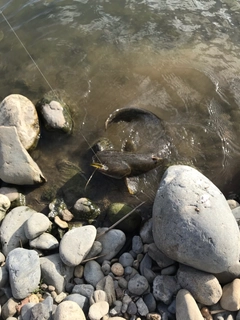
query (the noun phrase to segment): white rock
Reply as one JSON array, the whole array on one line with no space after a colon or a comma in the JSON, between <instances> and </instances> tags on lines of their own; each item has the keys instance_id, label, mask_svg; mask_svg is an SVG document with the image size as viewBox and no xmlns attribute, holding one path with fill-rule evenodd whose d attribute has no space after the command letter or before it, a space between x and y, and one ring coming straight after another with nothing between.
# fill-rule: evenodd
<instances>
[{"instance_id":1,"label":"white rock","mask_svg":"<svg viewBox=\"0 0 240 320\"><path fill-rule=\"evenodd\" d=\"M28 240L25 235L24 228L24 224L32 215L38 213L30 208L26 206L20 206L13 209L8 213L4 219L0 228L0 237L2 245L2 249L5 256L12 250L18 247L20 247L28 242Z\"/></svg>"},{"instance_id":2,"label":"white rock","mask_svg":"<svg viewBox=\"0 0 240 320\"><path fill-rule=\"evenodd\" d=\"M76 302L70 301L62 301L58 306L54 314L53 320L86 320L85 316L82 310Z\"/></svg>"},{"instance_id":3,"label":"white rock","mask_svg":"<svg viewBox=\"0 0 240 320\"><path fill-rule=\"evenodd\" d=\"M220 190L207 178L197 170L188 166L178 165L174 165L169 167L165 172L159 186L153 207L153 235L156 246L170 258L179 262L210 273L219 273L227 270L232 266L238 264L240 249L240 239L238 225L226 200Z\"/></svg>"},{"instance_id":4,"label":"white rock","mask_svg":"<svg viewBox=\"0 0 240 320\"><path fill-rule=\"evenodd\" d=\"M26 237L31 240L39 236L44 232L48 230L48 229L51 225L51 222L47 216L41 213L38 212L35 214L27 220L24 226L24 229Z\"/></svg>"},{"instance_id":5,"label":"white rock","mask_svg":"<svg viewBox=\"0 0 240 320\"><path fill-rule=\"evenodd\" d=\"M20 141L15 127L9 127L1 126L0 129L0 177L4 182L13 184L22 185L33 185L33 184L45 182L46 180L38 166L33 160L25 149Z\"/></svg>"},{"instance_id":6,"label":"white rock","mask_svg":"<svg viewBox=\"0 0 240 320\"><path fill-rule=\"evenodd\" d=\"M21 95L17 94L11 94L2 101L0 105L0 126L12 126L16 127L20 140L26 150L30 148L35 144L38 139L39 134L40 130L37 112L35 107L31 101L27 98Z\"/></svg>"},{"instance_id":7,"label":"white rock","mask_svg":"<svg viewBox=\"0 0 240 320\"><path fill-rule=\"evenodd\" d=\"M196 302L190 293L190 292L184 289L182 289L178 291L176 298L176 319L179 320L202 320L204 319L198 307Z\"/></svg>"},{"instance_id":8,"label":"white rock","mask_svg":"<svg viewBox=\"0 0 240 320\"><path fill-rule=\"evenodd\" d=\"M43 233L38 237L29 241L29 244L31 248L39 249L40 250L52 250L58 247L59 245L58 240L52 235L48 233Z\"/></svg>"},{"instance_id":9,"label":"white rock","mask_svg":"<svg viewBox=\"0 0 240 320\"><path fill-rule=\"evenodd\" d=\"M107 314L109 310L109 306L108 302L104 301L100 301L95 303L90 306L88 316L90 319L91 320L100 320L103 316Z\"/></svg>"},{"instance_id":10,"label":"white rock","mask_svg":"<svg viewBox=\"0 0 240 320\"><path fill-rule=\"evenodd\" d=\"M5 218L6 212L9 208L11 204L11 203L8 197L2 194L0 194L0 221Z\"/></svg>"},{"instance_id":11,"label":"white rock","mask_svg":"<svg viewBox=\"0 0 240 320\"><path fill-rule=\"evenodd\" d=\"M72 229L65 234L64 235L60 243L59 250L60 257L65 264L69 266L75 266L79 265L86 256L90 250L96 237L96 229L93 225L84 226Z\"/></svg>"}]
</instances>

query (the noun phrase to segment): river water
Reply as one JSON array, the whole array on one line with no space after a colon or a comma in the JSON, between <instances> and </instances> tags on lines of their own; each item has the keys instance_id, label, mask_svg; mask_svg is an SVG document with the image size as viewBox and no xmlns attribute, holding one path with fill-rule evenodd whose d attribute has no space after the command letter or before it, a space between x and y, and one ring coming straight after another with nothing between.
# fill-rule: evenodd
<instances>
[{"instance_id":1,"label":"river water","mask_svg":"<svg viewBox=\"0 0 240 320\"><path fill-rule=\"evenodd\" d=\"M74 121L73 134L69 137L61 135L42 134L39 145L33 155L48 180L49 185L55 181L55 171L56 161L63 159L69 160L83 168L88 179L92 171L89 165L89 158L85 156L91 144L100 136L109 136L119 149L127 134L133 140L139 139L139 145L148 145L154 150L156 143L154 128L145 128L136 124L130 128L120 123L114 124L105 133L104 123L109 114L119 107L136 106L152 111L166 123L172 151L168 156L172 162L179 162L193 165L210 178L228 197L232 196L236 198L239 191L240 133L240 5L238 1L230 0L80 0L0 0L0 8L50 84L51 88L65 90L69 98L68 102ZM0 99L12 93L23 94L35 103L47 92L51 89L35 66L6 22L0 14ZM115 186L118 191L126 186L113 179L105 178L98 172L89 183L90 186L95 184L107 192ZM152 176L145 181L150 189ZM155 189L151 193L152 200Z\"/></svg>"}]
</instances>

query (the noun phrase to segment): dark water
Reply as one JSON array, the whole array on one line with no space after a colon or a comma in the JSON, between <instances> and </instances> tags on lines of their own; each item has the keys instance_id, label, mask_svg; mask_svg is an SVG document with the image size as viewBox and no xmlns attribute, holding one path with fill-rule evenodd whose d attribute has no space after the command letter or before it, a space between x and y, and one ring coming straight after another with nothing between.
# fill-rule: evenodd
<instances>
[{"instance_id":1,"label":"dark water","mask_svg":"<svg viewBox=\"0 0 240 320\"><path fill-rule=\"evenodd\" d=\"M82 135L82 133L90 145L100 136L109 136L119 150L126 138L138 143L139 150L147 145L154 150L159 147L156 135L156 128L143 126L136 123L129 125L122 123L112 125L105 133L104 121L114 109L129 106L137 106L153 112L165 121L172 152L168 156L173 163L178 161L195 166L211 179L227 196L237 197L239 191L240 133L240 28L240 5L238 1L228 0L215 1L191 0L144 0L106 0L62 0L8 1L0 0L0 7L18 35L49 82L54 89L63 89L69 97L68 101L74 121L74 130L71 137L47 134L43 132L38 148L33 155L47 178L49 185L58 181L55 172L56 162L63 159L71 161L83 168L88 179L92 171L89 165L89 158L86 154L89 147ZM35 103L50 89L0 14L0 99L12 93L19 93L25 95ZM107 194L112 190L119 194L118 201L129 199L123 183L96 174L88 184ZM146 197L153 199L159 177L152 174L144 180Z\"/></svg>"}]
</instances>

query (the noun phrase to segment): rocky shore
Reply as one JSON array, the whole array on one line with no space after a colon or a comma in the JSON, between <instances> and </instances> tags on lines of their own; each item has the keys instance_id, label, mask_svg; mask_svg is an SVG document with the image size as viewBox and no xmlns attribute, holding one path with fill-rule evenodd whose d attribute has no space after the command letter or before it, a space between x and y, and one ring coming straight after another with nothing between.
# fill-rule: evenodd
<instances>
[{"instance_id":1,"label":"rocky shore","mask_svg":"<svg viewBox=\"0 0 240 320\"><path fill-rule=\"evenodd\" d=\"M0 317L4 320L25 320L42 319L65 320L136 319L161 320L240 319L240 266L239 262L240 242L238 222L240 218L240 206L235 200L226 200L220 190L206 177L196 169L183 165L172 165L165 172L162 178L153 204L152 217L144 221L130 239L126 228L114 227L99 227L91 221L99 216L99 209L88 200L80 195L73 208L68 208L62 200L50 202L48 215L37 211L22 200L16 186L20 185L41 183L47 180L28 152L36 143L39 136L38 114L34 106L27 98L17 95L12 95L3 100L0 106L0 178L2 182L0 186L0 239L1 243L0 260ZM66 118L69 114L59 102L52 102L45 99L38 110L47 120L47 126L68 133L72 130L70 120Z\"/></svg>"}]
</instances>

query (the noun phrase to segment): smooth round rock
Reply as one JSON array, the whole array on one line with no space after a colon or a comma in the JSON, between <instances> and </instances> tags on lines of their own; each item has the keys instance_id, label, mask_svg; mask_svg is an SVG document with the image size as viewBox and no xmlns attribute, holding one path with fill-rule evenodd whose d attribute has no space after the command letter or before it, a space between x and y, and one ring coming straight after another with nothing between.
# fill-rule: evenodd
<instances>
[{"instance_id":1,"label":"smooth round rock","mask_svg":"<svg viewBox=\"0 0 240 320\"><path fill-rule=\"evenodd\" d=\"M174 165L169 167L164 174L159 186L153 207L153 235L155 243L159 249L172 259L195 268L201 270L211 273L219 273L228 270L228 268L238 263L240 246L239 229L229 206L225 198L219 189L207 178L197 170L188 166L178 165Z\"/></svg>"},{"instance_id":2,"label":"smooth round rock","mask_svg":"<svg viewBox=\"0 0 240 320\"><path fill-rule=\"evenodd\" d=\"M17 94L11 94L2 101L0 105L0 126L12 126L16 127L20 140L26 150L29 149L35 145L39 137L40 128L39 123L37 112L35 107L33 103L29 99L24 96Z\"/></svg>"},{"instance_id":3,"label":"smooth round rock","mask_svg":"<svg viewBox=\"0 0 240 320\"><path fill-rule=\"evenodd\" d=\"M37 212L37 213L28 219L24 225L24 229L26 237L30 240L35 238L42 234L43 232L47 231L51 224L51 222L47 216L41 213Z\"/></svg>"},{"instance_id":4,"label":"smooth round rock","mask_svg":"<svg viewBox=\"0 0 240 320\"><path fill-rule=\"evenodd\" d=\"M104 275L101 268L100 264L93 260L86 262L84 269L84 277L87 283L88 283L94 286L95 287L100 280L104 278Z\"/></svg>"},{"instance_id":5,"label":"smooth round rock","mask_svg":"<svg viewBox=\"0 0 240 320\"><path fill-rule=\"evenodd\" d=\"M16 248L9 253L6 261L6 265L9 273L9 277L12 293L14 298L19 299L23 299L32 293L38 286L40 279L41 274L40 267L40 263L39 258L37 252L33 250L29 250L21 248Z\"/></svg>"},{"instance_id":6,"label":"smooth round rock","mask_svg":"<svg viewBox=\"0 0 240 320\"><path fill-rule=\"evenodd\" d=\"M228 284L223 287L223 293L220 302L222 308L229 311L236 311L240 309L240 279L236 279L234 280Z\"/></svg>"},{"instance_id":7,"label":"smooth round rock","mask_svg":"<svg viewBox=\"0 0 240 320\"><path fill-rule=\"evenodd\" d=\"M60 243L59 249L59 253L62 260L66 265L71 266L75 266L79 265L86 256L90 250L93 244L96 237L96 227L90 225L75 228L65 233Z\"/></svg>"},{"instance_id":8,"label":"smooth round rock","mask_svg":"<svg viewBox=\"0 0 240 320\"><path fill-rule=\"evenodd\" d=\"M119 263L124 267L131 267L134 261L134 260L133 256L129 253L128 252L124 252L119 258Z\"/></svg>"},{"instance_id":9,"label":"smooth round rock","mask_svg":"<svg viewBox=\"0 0 240 320\"><path fill-rule=\"evenodd\" d=\"M30 241L29 242L30 247L33 248L41 250L51 250L56 249L59 245L58 241L52 234L46 233L45 232L38 237Z\"/></svg>"},{"instance_id":10,"label":"smooth round rock","mask_svg":"<svg viewBox=\"0 0 240 320\"><path fill-rule=\"evenodd\" d=\"M86 320L85 316L82 310L76 302L72 301L68 300L70 301L64 301L59 304L54 314L53 320Z\"/></svg>"},{"instance_id":11,"label":"smooth round rock","mask_svg":"<svg viewBox=\"0 0 240 320\"><path fill-rule=\"evenodd\" d=\"M189 291L197 302L201 303L208 306L215 304L219 301L222 295L222 289L217 279L214 275L189 267L182 265L178 270L177 276L178 282L181 287Z\"/></svg>"},{"instance_id":12,"label":"smooth round rock","mask_svg":"<svg viewBox=\"0 0 240 320\"><path fill-rule=\"evenodd\" d=\"M100 301L95 303L90 306L88 316L90 319L91 320L100 320L103 316L107 314L109 310L109 306L108 302L104 301Z\"/></svg>"},{"instance_id":13,"label":"smooth round rock","mask_svg":"<svg viewBox=\"0 0 240 320\"><path fill-rule=\"evenodd\" d=\"M141 295L148 289L149 285L147 279L145 277L138 274L137 273L134 277L129 280L128 285L128 289L132 294L140 296Z\"/></svg>"},{"instance_id":14,"label":"smooth round rock","mask_svg":"<svg viewBox=\"0 0 240 320\"><path fill-rule=\"evenodd\" d=\"M124 274L124 270L123 266L119 263L115 263L111 266L111 270L112 272L115 276L119 276L119 277L123 275Z\"/></svg>"},{"instance_id":15,"label":"smooth round rock","mask_svg":"<svg viewBox=\"0 0 240 320\"><path fill-rule=\"evenodd\" d=\"M176 320L203 320L203 317L198 307L196 302L188 290L184 289L182 289L178 291L176 298Z\"/></svg>"},{"instance_id":16,"label":"smooth round rock","mask_svg":"<svg viewBox=\"0 0 240 320\"><path fill-rule=\"evenodd\" d=\"M98 241L101 242L102 246L102 250L101 255L104 255L96 260L100 263L101 263L105 260L110 260L117 255L117 253L121 250L125 243L126 239L126 237L124 233L120 230L116 229L112 229L110 230L106 233L102 235L100 234L108 229L106 228L100 228L102 229L98 229Z\"/></svg>"}]
</instances>

